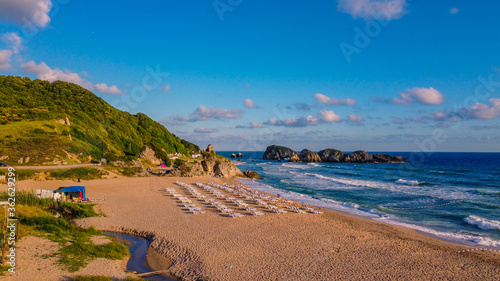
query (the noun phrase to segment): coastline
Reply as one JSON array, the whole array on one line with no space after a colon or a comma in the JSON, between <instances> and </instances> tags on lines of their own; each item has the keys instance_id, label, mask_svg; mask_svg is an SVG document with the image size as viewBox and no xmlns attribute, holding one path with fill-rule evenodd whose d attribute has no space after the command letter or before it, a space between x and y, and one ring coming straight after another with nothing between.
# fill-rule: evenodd
<instances>
[{"instance_id":1,"label":"coastline","mask_svg":"<svg viewBox=\"0 0 500 281\"><path fill-rule=\"evenodd\" d=\"M370 219L378 222L402 227L414 230L424 235L432 237L444 241L467 246L472 250L482 250L500 252L500 248L489 245L484 245L471 241L475 237L469 237L469 241L463 236L454 235L453 233L442 232L421 226L389 219L378 214L374 214L367 211L362 211L358 209L343 205L339 202L332 204L332 199L325 199L328 201L323 201L322 199L313 197L310 198L304 197L300 193L296 193L284 190L279 190L273 187L266 185L259 187L259 182L251 179L240 179L241 184L249 185L253 188L262 192L274 194L278 192L285 198L303 203L309 205L316 206L324 209L337 211L357 217ZM250 182L258 184L255 184L250 185Z\"/></svg>"},{"instance_id":2,"label":"coastline","mask_svg":"<svg viewBox=\"0 0 500 281\"><path fill-rule=\"evenodd\" d=\"M500 254L493 252L461 252L471 247L438 239L401 226L393 225L333 210L322 208L324 215L287 213L282 215L267 213L261 217L246 216L235 219L223 216L198 202L208 212L200 215L188 214L170 197L164 193L165 186L183 190L173 183L177 180L188 183L211 181L221 183L239 184L238 179L216 179L207 177L185 178L123 178L86 181L87 193L96 197L106 194L107 200L97 205L107 216L79 220L78 224L83 227L93 225L100 230L126 233L146 237L157 252L173 261L170 272L184 280L202 279L208 280L265 279L288 280L325 279L329 276L349 277L344 279L367 278L371 273L374 278L395 279L405 276L409 279L425 279L448 278L463 280L474 277L489 281L500 274ZM68 181L49 181L45 182L21 181L18 189L50 188L55 189L60 185L73 184ZM168 267L165 261L158 261L159 269Z\"/></svg>"}]
</instances>

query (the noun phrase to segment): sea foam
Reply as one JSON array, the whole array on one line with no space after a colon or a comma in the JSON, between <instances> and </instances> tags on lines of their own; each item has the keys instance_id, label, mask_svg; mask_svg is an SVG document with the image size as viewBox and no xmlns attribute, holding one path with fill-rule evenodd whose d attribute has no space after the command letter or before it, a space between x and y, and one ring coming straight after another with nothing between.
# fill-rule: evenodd
<instances>
[{"instance_id":1,"label":"sea foam","mask_svg":"<svg viewBox=\"0 0 500 281\"><path fill-rule=\"evenodd\" d=\"M464 219L468 224L475 225L479 228L485 230L500 230L500 221L490 220L476 216L472 215L471 215Z\"/></svg>"},{"instance_id":2,"label":"sea foam","mask_svg":"<svg viewBox=\"0 0 500 281\"><path fill-rule=\"evenodd\" d=\"M418 181L414 180L407 180L399 179L395 182L398 184L408 185L412 186L416 186L420 184Z\"/></svg>"}]
</instances>

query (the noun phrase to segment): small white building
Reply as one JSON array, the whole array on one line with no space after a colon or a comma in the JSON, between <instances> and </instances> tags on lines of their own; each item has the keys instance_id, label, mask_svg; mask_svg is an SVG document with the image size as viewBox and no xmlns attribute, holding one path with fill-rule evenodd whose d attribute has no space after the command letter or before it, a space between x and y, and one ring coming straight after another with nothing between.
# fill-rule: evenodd
<instances>
[{"instance_id":1,"label":"small white building","mask_svg":"<svg viewBox=\"0 0 500 281\"><path fill-rule=\"evenodd\" d=\"M62 199L62 194L55 191L55 190L37 189L36 190L36 196L40 198L44 198L51 199L58 201Z\"/></svg>"},{"instance_id":2,"label":"small white building","mask_svg":"<svg viewBox=\"0 0 500 281\"><path fill-rule=\"evenodd\" d=\"M182 154L178 153L174 153L176 154L170 154L168 155L169 159L174 160L182 156Z\"/></svg>"}]
</instances>

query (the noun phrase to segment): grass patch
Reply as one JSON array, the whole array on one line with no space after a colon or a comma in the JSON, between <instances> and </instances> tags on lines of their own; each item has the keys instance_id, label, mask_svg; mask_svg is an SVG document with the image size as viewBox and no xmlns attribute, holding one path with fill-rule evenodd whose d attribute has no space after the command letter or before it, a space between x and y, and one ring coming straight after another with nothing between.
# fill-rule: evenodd
<instances>
[{"instance_id":1,"label":"grass patch","mask_svg":"<svg viewBox=\"0 0 500 281\"><path fill-rule=\"evenodd\" d=\"M37 170L23 169L16 169L16 173L17 177L18 180L22 180L33 179L37 173L39 173L41 172Z\"/></svg>"},{"instance_id":2,"label":"grass patch","mask_svg":"<svg viewBox=\"0 0 500 281\"><path fill-rule=\"evenodd\" d=\"M50 177L51 177L58 180L69 179L74 179L79 177L84 180L97 179L101 179L103 176L109 174L105 171L100 170L98 169L85 167L82 167L78 168L66 169L58 170L54 170L50 171Z\"/></svg>"},{"instance_id":3,"label":"grass patch","mask_svg":"<svg viewBox=\"0 0 500 281\"><path fill-rule=\"evenodd\" d=\"M93 168L83 167L78 168L49 170L20 169L15 170L19 181L20 180L37 179L37 174L38 176L43 173L46 179L64 180L71 179L76 179L79 177L84 180L98 179L102 179L104 176L109 174L107 171L99 169Z\"/></svg>"},{"instance_id":4,"label":"grass patch","mask_svg":"<svg viewBox=\"0 0 500 281\"><path fill-rule=\"evenodd\" d=\"M86 266L88 263L97 258L103 258L119 260L129 255L128 248L120 243L115 241L102 245L94 245L90 237L96 235L103 235L102 232L97 230L92 227L88 229L82 229L76 226L71 220L78 218L97 216L93 209L94 204L84 204L64 202L58 202L48 199L41 199L28 192L18 192L16 195L16 205L17 217L20 223L20 236L30 235L42 237L57 243L60 245L60 249L49 256L58 257L58 263L66 270L70 272L74 272ZM0 194L0 201L7 197L7 193L4 192Z\"/></svg>"},{"instance_id":5,"label":"grass patch","mask_svg":"<svg viewBox=\"0 0 500 281\"><path fill-rule=\"evenodd\" d=\"M138 167L126 167L118 171L124 176L133 177L131 176L136 176L136 175L141 173L142 172L142 168Z\"/></svg>"},{"instance_id":6,"label":"grass patch","mask_svg":"<svg viewBox=\"0 0 500 281\"><path fill-rule=\"evenodd\" d=\"M5 271L6 273L10 267L10 265L0 265L0 276L4 276L5 275Z\"/></svg>"}]
</instances>

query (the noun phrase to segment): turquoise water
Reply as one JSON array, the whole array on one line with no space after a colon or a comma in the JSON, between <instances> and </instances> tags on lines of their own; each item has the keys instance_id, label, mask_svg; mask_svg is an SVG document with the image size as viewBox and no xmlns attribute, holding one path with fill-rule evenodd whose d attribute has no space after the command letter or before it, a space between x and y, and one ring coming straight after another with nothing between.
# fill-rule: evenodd
<instances>
[{"instance_id":1,"label":"turquoise water","mask_svg":"<svg viewBox=\"0 0 500 281\"><path fill-rule=\"evenodd\" d=\"M243 182L259 190L277 193L284 197L328 208L339 210L385 222L407 226L444 239L485 248L500 249L500 153L435 153L431 154L393 153L387 154L406 156L410 163L372 164L323 163L292 163L261 160L263 152L246 152L243 159L234 162L242 170L250 170L258 172L264 179L255 181L243 180ZM217 152L228 158L233 152Z\"/></svg>"}]
</instances>

